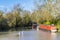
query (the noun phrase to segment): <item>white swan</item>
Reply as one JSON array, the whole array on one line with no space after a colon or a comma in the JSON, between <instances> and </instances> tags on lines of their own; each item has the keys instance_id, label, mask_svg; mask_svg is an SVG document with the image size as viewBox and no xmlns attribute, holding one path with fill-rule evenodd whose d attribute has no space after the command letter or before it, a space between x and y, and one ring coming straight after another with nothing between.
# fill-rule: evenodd
<instances>
[{"instance_id":1,"label":"white swan","mask_svg":"<svg viewBox=\"0 0 60 40\"><path fill-rule=\"evenodd\" d=\"M37 26L37 31L39 31L39 26Z\"/></svg>"}]
</instances>

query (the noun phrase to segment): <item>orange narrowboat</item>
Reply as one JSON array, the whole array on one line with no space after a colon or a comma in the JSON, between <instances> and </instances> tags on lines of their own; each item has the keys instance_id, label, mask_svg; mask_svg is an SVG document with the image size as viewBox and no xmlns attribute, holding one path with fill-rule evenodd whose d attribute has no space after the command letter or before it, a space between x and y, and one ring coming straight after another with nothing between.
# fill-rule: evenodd
<instances>
[{"instance_id":1,"label":"orange narrowboat","mask_svg":"<svg viewBox=\"0 0 60 40\"><path fill-rule=\"evenodd\" d=\"M43 29L48 31L55 32L57 31L55 26L53 25L45 25L41 24L39 27L39 29L42 29L43 31Z\"/></svg>"}]
</instances>

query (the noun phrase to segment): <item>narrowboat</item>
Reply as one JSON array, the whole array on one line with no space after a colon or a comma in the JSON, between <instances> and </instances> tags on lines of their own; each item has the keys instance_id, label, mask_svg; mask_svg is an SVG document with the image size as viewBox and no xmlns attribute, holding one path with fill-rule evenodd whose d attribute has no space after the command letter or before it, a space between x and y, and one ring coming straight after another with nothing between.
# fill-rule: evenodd
<instances>
[{"instance_id":1,"label":"narrowboat","mask_svg":"<svg viewBox=\"0 0 60 40\"><path fill-rule=\"evenodd\" d=\"M38 29L39 27L39 31L40 29L43 30L49 31L52 32L56 32L57 31L55 26L51 25L46 25L40 24L42 25L39 25Z\"/></svg>"}]
</instances>

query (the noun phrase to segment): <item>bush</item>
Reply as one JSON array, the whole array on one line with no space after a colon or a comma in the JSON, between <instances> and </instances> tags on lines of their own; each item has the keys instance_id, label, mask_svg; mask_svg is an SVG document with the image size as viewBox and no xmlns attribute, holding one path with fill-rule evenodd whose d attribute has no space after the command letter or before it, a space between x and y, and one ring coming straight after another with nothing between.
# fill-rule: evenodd
<instances>
[{"instance_id":1,"label":"bush","mask_svg":"<svg viewBox=\"0 0 60 40\"><path fill-rule=\"evenodd\" d=\"M43 24L50 25L51 23L52 22L47 21Z\"/></svg>"}]
</instances>

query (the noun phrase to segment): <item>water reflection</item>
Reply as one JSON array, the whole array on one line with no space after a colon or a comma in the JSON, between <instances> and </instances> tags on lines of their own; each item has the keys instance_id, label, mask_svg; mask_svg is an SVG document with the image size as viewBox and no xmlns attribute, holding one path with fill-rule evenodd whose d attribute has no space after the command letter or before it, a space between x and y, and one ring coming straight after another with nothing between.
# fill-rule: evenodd
<instances>
[{"instance_id":1,"label":"water reflection","mask_svg":"<svg viewBox=\"0 0 60 40\"><path fill-rule=\"evenodd\" d=\"M0 40L18 40L18 32L0 32L1 33L3 34L1 35L0 36ZM4 34L5 33L7 34Z\"/></svg>"},{"instance_id":2,"label":"water reflection","mask_svg":"<svg viewBox=\"0 0 60 40\"><path fill-rule=\"evenodd\" d=\"M60 40L60 33L57 33L57 40Z\"/></svg>"},{"instance_id":3,"label":"water reflection","mask_svg":"<svg viewBox=\"0 0 60 40\"><path fill-rule=\"evenodd\" d=\"M56 33L52 33L44 31L40 31L42 30L38 31L23 31L23 34L21 30L20 35L20 40L57 40L57 34Z\"/></svg>"},{"instance_id":4,"label":"water reflection","mask_svg":"<svg viewBox=\"0 0 60 40\"><path fill-rule=\"evenodd\" d=\"M12 33L9 33L4 35L0 35L0 40L60 40L60 33L51 33L46 31L41 31L41 30L37 31L36 30L30 30L30 31L20 31L20 32L12 32ZM17 34L18 34L18 35ZM19 36L18 36L19 35Z\"/></svg>"},{"instance_id":5,"label":"water reflection","mask_svg":"<svg viewBox=\"0 0 60 40\"><path fill-rule=\"evenodd\" d=\"M51 33L51 40L57 40L57 34L55 33Z\"/></svg>"}]
</instances>

